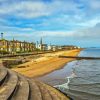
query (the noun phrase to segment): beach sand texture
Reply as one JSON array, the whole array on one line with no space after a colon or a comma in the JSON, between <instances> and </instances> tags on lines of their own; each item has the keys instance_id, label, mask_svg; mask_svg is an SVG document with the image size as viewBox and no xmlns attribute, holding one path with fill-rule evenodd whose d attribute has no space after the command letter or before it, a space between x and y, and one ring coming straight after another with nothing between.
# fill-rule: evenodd
<instances>
[{"instance_id":1,"label":"beach sand texture","mask_svg":"<svg viewBox=\"0 0 100 100\"><path fill-rule=\"evenodd\" d=\"M75 60L75 58L61 58L57 57L60 55L71 56L77 56L81 50L82 49L78 49L74 50L62 51L54 53L43 54L42 57L36 58L38 59L33 59L29 62L22 64L19 65L14 68L11 69L22 74L29 77L36 77L44 75L49 73L53 71L61 68L64 67L65 64L71 61Z\"/></svg>"}]
</instances>

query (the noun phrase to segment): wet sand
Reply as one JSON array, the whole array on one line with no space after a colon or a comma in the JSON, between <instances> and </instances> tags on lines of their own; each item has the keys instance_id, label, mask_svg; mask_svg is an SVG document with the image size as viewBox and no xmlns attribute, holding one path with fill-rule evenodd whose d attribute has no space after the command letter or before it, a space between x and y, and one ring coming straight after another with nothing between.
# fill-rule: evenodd
<instances>
[{"instance_id":1,"label":"wet sand","mask_svg":"<svg viewBox=\"0 0 100 100\"><path fill-rule=\"evenodd\" d=\"M41 76L37 78L36 79L43 82L44 83L48 84L52 86L60 85L66 83L67 83L68 79L67 81L67 77L71 76L73 73L73 68L75 68L75 64L77 64L77 60L70 62L66 64L63 68L56 70L46 75L42 76Z\"/></svg>"},{"instance_id":2,"label":"wet sand","mask_svg":"<svg viewBox=\"0 0 100 100\"><path fill-rule=\"evenodd\" d=\"M63 68L65 64L71 61L75 60L75 58L60 58L57 56L62 55L73 56L77 56L81 50L82 49L75 49L77 50L62 51L54 53L44 54L43 53L42 57L35 59L33 59L29 62L22 64L19 65L12 69L13 70L18 72L26 76L34 78L41 76L42 76L51 72L55 71L55 70Z\"/></svg>"}]
</instances>

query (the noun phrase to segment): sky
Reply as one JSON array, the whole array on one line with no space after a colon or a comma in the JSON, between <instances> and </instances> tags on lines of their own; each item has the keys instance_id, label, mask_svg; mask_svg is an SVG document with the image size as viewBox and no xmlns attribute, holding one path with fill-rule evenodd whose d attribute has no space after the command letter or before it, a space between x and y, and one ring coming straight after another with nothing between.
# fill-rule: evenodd
<instances>
[{"instance_id":1,"label":"sky","mask_svg":"<svg viewBox=\"0 0 100 100\"><path fill-rule=\"evenodd\" d=\"M0 0L0 32L3 32L4 34L4 38L8 39L10 40L14 38L14 39L23 41L25 40L31 42L35 41L33 42L39 41L41 37L43 38L43 42L48 44L67 45L75 45L83 47L100 47L100 0Z\"/></svg>"}]
</instances>

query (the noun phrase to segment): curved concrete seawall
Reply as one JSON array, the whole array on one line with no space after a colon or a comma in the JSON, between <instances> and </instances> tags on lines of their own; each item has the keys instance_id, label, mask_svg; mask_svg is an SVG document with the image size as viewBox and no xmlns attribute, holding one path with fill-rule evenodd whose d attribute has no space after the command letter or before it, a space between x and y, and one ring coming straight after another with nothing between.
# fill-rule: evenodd
<instances>
[{"instance_id":1,"label":"curved concrete seawall","mask_svg":"<svg viewBox=\"0 0 100 100\"><path fill-rule=\"evenodd\" d=\"M69 100L69 98L68 97L64 95L60 92L54 88L41 82L33 80L33 79L26 78L26 77L18 73L4 67L0 67L0 100Z\"/></svg>"}]
</instances>

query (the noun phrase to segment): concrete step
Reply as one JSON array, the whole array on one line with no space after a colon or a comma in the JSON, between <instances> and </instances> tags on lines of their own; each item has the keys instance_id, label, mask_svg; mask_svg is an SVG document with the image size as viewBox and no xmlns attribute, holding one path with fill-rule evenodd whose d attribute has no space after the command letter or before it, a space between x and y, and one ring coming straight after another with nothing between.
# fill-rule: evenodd
<instances>
[{"instance_id":1,"label":"concrete step","mask_svg":"<svg viewBox=\"0 0 100 100\"><path fill-rule=\"evenodd\" d=\"M42 86L46 87L44 88L47 89L52 98L52 100L68 100L70 99L66 97L58 91L50 86L45 84L41 82L38 82L41 84L40 87ZM37 81L36 83L38 84Z\"/></svg>"},{"instance_id":2,"label":"concrete step","mask_svg":"<svg viewBox=\"0 0 100 100\"><path fill-rule=\"evenodd\" d=\"M42 97L41 92L39 88L35 82L34 80L28 80L30 85L30 96L29 100L43 100Z\"/></svg>"},{"instance_id":3,"label":"concrete step","mask_svg":"<svg viewBox=\"0 0 100 100\"><path fill-rule=\"evenodd\" d=\"M12 100L28 100L29 96L29 84L26 78L21 75L18 75L18 87L11 99Z\"/></svg>"},{"instance_id":4,"label":"concrete step","mask_svg":"<svg viewBox=\"0 0 100 100\"><path fill-rule=\"evenodd\" d=\"M7 75L7 69L3 68L5 67L0 67L0 86L2 84L5 79Z\"/></svg>"},{"instance_id":5,"label":"concrete step","mask_svg":"<svg viewBox=\"0 0 100 100\"><path fill-rule=\"evenodd\" d=\"M17 85L18 79L17 75L15 74L16 73L10 70L8 70L7 80L2 84L4 85L1 85L0 90L0 100L6 100L10 99L13 94L13 93L15 90Z\"/></svg>"},{"instance_id":6,"label":"concrete step","mask_svg":"<svg viewBox=\"0 0 100 100\"><path fill-rule=\"evenodd\" d=\"M39 82L36 82L38 86L40 89L43 100L53 100L53 99L48 90L47 91L47 87L46 89L45 86Z\"/></svg>"},{"instance_id":7,"label":"concrete step","mask_svg":"<svg viewBox=\"0 0 100 100\"><path fill-rule=\"evenodd\" d=\"M70 100L68 99L64 96L63 95L61 96L60 92L50 86L47 85L41 82L38 82L37 81L37 85L39 83L40 85L40 87L44 87L44 89L46 89L51 96L52 98L52 100ZM44 94L43 92L42 94ZM43 100L44 100L44 99L43 98Z\"/></svg>"},{"instance_id":8,"label":"concrete step","mask_svg":"<svg viewBox=\"0 0 100 100\"><path fill-rule=\"evenodd\" d=\"M68 98L64 95L55 89L50 86L38 81L28 78L27 78L24 76L18 73L6 68L0 67L0 83L3 83L0 86L0 100L69 100L69 98Z\"/></svg>"}]
</instances>

